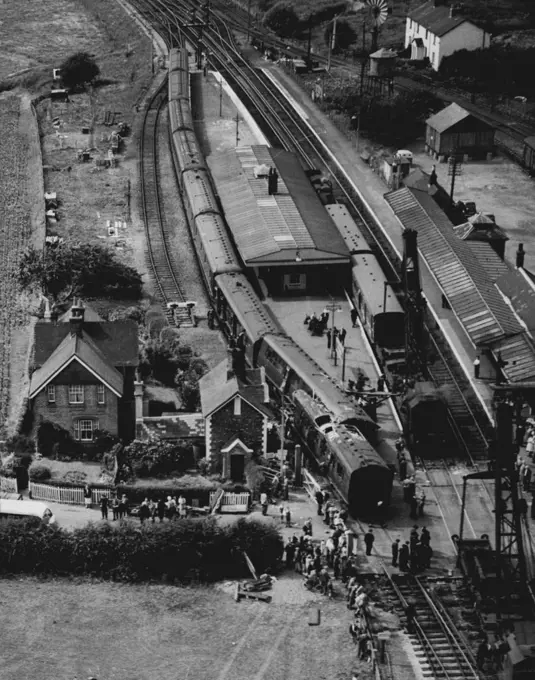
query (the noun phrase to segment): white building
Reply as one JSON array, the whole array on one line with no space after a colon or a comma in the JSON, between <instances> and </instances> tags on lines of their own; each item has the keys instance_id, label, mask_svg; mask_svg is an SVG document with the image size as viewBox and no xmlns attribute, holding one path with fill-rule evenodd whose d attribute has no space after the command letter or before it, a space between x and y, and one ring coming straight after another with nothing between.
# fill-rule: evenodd
<instances>
[{"instance_id":1,"label":"white building","mask_svg":"<svg viewBox=\"0 0 535 680\"><path fill-rule=\"evenodd\" d=\"M452 6L448 6L441 0L430 0L417 8L407 16L405 40L405 47L411 47L411 60L421 60L427 57L433 69L438 70L443 57L448 56L459 50L465 49L472 50L489 47L491 35L465 18Z\"/></svg>"}]
</instances>

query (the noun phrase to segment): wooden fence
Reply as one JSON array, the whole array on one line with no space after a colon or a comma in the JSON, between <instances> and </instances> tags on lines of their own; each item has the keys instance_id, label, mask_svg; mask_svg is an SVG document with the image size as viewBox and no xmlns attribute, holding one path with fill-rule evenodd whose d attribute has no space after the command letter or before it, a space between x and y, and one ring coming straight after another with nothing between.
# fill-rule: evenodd
<instances>
[{"instance_id":1,"label":"wooden fence","mask_svg":"<svg viewBox=\"0 0 535 680\"><path fill-rule=\"evenodd\" d=\"M4 493L18 493L18 484L16 478L12 478L0 476L0 491Z\"/></svg>"},{"instance_id":2,"label":"wooden fence","mask_svg":"<svg viewBox=\"0 0 535 680\"><path fill-rule=\"evenodd\" d=\"M242 493L224 493L223 496L220 508L220 513L239 513L248 511L250 502L250 492L244 492ZM214 502L217 492L211 492L210 497L210 506Z\"/></svg>"},{"instance_id":3,"label":"wooden fence","mask_svg":"<svg viewBox=\"0 0 535 680\"><path fill-rule=\"evenodd\" d=\"M58 487L45 484L37 484L30 481L29 488L32 500L40 500L59 503L79 505L84 505L84 487ZM112 487L108 488L104 488L92 489L92 504L98 505L102 496L106 495L109 499L114 491Z\"/></svg>"}]
</instances>

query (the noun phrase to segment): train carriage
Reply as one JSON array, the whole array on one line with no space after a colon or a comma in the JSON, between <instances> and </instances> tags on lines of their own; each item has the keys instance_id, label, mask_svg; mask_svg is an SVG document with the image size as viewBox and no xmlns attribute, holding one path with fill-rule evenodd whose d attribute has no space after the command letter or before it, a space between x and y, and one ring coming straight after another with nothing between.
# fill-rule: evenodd
<instances>
[{"instance_id":1,"label":"train carriage","mask_svg":"<svg viewBox=\"0 0 535 680\"><path fill-rule=\"evenodd\" d=\"M350 512L355 516L365 513L372 513L382 506L387 506L390 501L393 478L391 470L372 446L356 428L350 428L334 423L330 413L323 404L303 390L296 390L293 394L295 411L293 424L301 439L322 469L329 477L348 505Z\"/></svg>"},{"instance_id":2,"label":"train carriage","mask_svg":"<svg viewBox=\"0 0 535 680\"><path fill-rule=\"evenodd\" d=\"M396 296L389 285L385 276L375 256L368 253L352 255L353 264L353 294L358 313L363 325L372 341L380 347L391 350L403 348L405 343L405 314Z\"/></svg>"},{"instance_id":3,"label":"train carriage","mask_svg":"<svg viewBox=\"0 0 535 680\"><path fill-rule=\"evenodd\" d=\"M201 215L208 214L220 215L217 200L212 188L208 172L201 170L197 172L189 171L184 173L182 177L184 201L190 223Z\"/></svg>"},{"instance_id":4,"label":"train carriage","mask_svg":"<svg viewBox=\"0 0 535 680\"><path fill-rule=\"evenodd\" d=\"M183 98L189 100L190 96L189 77L189 57L186 48L172 48L169 53L168 97L170 102Z\"/></svg>"},{"instance_id":5,"label":"train carriage","mask_svg":"<svg viewBox=\"0 0 535 680\"><path fill-rule=\"evenodd\" d=\"M193 123L191 111L188 99L179 99L174 101L170 101L168 106L169 114L169 128L171 136L177 131L188 130L193 132Z\"/></svg>"},{"instance_id":6,"label":"train carriage","mask_svg":"<svg viewBox=\"0 0 535 680\"><path fill-rule=\"evenodd\" d=\"M339 388L334 380L324 372L320 366L300 347L288 336L279 336L265 335L261 345L257 363L265 367L267 378L283 393L292 397L294 391L300 389L306 391L319 399L338 422L360 428L368 436L373 438L377 429L376 423Z\"/></svg>"},{"instance_id":7,"label":"train carriage","mask_svg":"<svg viewBox=\"0 0 535 680\"><path fill-rule=\"evenodd\" d=\"M222 217L218 214L211 213L198 215L190 225L190 231L192 235L199 262L208 290L214 290L216 277L222 274L228 274L234 272L242 272L238 257L230 240Z\"/></svg>"},{"instance_id":8,"label":"train carriage","mask_svg":"<svg viewBox=\"0 0 535 680\"><path fill-rule=\"evenodd\" d=\"M240 273L220 274L215 281L215 299L218 316L226 331L228 336L238 340L240 348L244 350L247 360L251 366L256 366L258 361L258 354L263 338L267 334L278 334L284 332L276 320L272 318L244 274Z\"/></svg>"},{"instance_id":9,"label":"train carriage","mask_svg":"<svg viewBox=\"0 0 535 680\"><path fill-rule=\"evenodd\" d=\"M355 222L345 205L338 203L325 206L326 209L339 231L347 247L351 254L364 253L372 253L370 247L362 231Z\"/></svg>"},{"instance_id":10,"label":"train carriage","mask_svg":"<svg viewBox=\"0 0 535 680\"><path fill-rule=\"evenodd\" d=\"M185 172L192 171L203 170L206 176L206 164L205 159L198 145L195 133L191 130L178 130L172 134L171 138L172 142L173 151L179 170L178 175L182 186L184 182L183 177Z\"/></svg>"}]
</instances>

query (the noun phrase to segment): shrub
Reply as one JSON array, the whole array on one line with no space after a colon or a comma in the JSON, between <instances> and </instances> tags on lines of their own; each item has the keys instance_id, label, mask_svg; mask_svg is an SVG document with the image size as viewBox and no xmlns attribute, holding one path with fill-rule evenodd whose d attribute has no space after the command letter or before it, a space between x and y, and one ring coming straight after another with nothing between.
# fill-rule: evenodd
<instances>
[{"instance_id":1,"label":"shrub","mask_svg":"<svg viewBox=\"0 0 535 680\"><path fill-rule=\"evenodd\" d=\"M61 65L61 77L66 87L73 88L82 87L89 83L93 82L99 74L100 70L93 57L89 54L85 52L78 52L66 59Z\"/></svg>"},{"instance_id":2,"label":"shrub","mask_svg":"<svg viewBox=\"0 0 535 680\"><path fill-rule=\"evenodd\" d=\"M298 30L300 22L298 17L293 7L283 2L279 2L266 13L264 20L266 26L282 37L291 37L295 35Z\"/></svg>"},{"instance_id":3,"label":"shrub","mask_svg":"<svg viewBox=\"0 0 535 680\"><path fill-rule=\"evenodd\" d=\"M181 474L193 465L193 454L192 445L184 442L180 442L173 444L155 438L149 442L135 440L124 449L124 460L127 465L137 477L147 477L160 475Z\"/></svg>"},{"instance_id":4,"label":"shrub","mask_svg":"<svg viewBox=\"0 0 535 680\"><path fill-rule=\"evenodd\" d=\"M85 485L87 479L87 475L84 471L78 470L68 470L62 477L62 481L66 482L73 485L80 486Z\"/></svg>"},{"instance_id":5,"label":"shrub","mask_svg":"<svg viewBox=\"0 0 535 680\"><path fill-rule=\"evenodd\" d=\"M62 575L85 575L129 582L165 580L184 582L194 579L208 582L228 578L237 578L248 575L242 551L247 552L259 574L274 567L282 552L282 540L277 529L259 522L242 520L231 526L221 527L212 519L198 520L182 520L170 523L141 526L124 523L115 526L90 524L83 528L70 532L29 520L16 520L0 524L0 573L26 573L55 576Z\"/></svg>"},{"instance_id":6,"label":"shrub","mask_svg":"<svg viewBox=\"0 0 535 680\"><path fill-rule=\"evenodd\" d=\"M35 449L35 444L34 439L30 437L25 435L17 434L7 440L5 444L6 449L11 452L18 453L27 453L32 454Z\"/></svg>"},{"instance_id":7,"label":"shrub","mask_svg":"<svg viewBox=\"0 0 535 680\"><path fill-rule=\"evenodd\" d=\"M38 449L41 454L46 457L56 459L66 459L76 458L80 449L80 445L73 438L69 432L60 426L49 421L44 421L39 426L37 432Z\"/></svg>"},{"instance_id":8,"label":"shrub","mask_svg":"<svg viewBox=\"0 0 535 680\"><path fill-rule=\"evenodd\" d=\"M32 482L44 482L50 479L52 475L51 470L48 466L38 462L30 464L29 471L29 477Z\"/></svg>"}]
</instances>

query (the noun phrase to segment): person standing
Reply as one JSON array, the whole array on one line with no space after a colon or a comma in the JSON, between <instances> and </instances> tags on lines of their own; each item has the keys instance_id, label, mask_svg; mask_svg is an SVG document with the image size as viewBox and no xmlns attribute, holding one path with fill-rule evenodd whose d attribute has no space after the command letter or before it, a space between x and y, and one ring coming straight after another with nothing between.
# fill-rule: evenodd
<instances>
[{"instance_id":1,"label":"person standing","mask_svg":"<svg viewBox=\"0 0 535 680\"><path fill-rule=\"evenodd\" d=\"M145 499L142 503L139 509L139 515L140 523L143 524L145 520L149 518L150 516L150 512L148 504L148 499Z\"/></svg>"},{"instance_id":2,"label":"person standing","mask_svg":"<svg viewBox=\"0 0 535 680\"><path fill-rule=\"evenodd\" d=\"M340 341L342 345L345 345L345 340L347 332L345 328L342 328L339 335Z\"/></svg>"},{"instance_id":3,"label":"person standing","mask_svg":"<svg viewBox=\"0 0 535 680\"><path fill-rule=\"evenodd\" d=\"M407 461L404 455L400 454L398 457L399 473L400 479L402 482L406 479L407 475Z\"/></svg>"},{"instance_id":4,"label":"person standing","mask_svg":"<svg viewBox=\"0 0 535 680\"><path fill-rule=\"evenodd\" d=\"M424 526L422 529L420 538L420 542L424 545L430 545L430 533L426 527Z\"/></svg>"},{"instance_id":5,"label":"person standing","mask_svg":"<svg viewBox=\"0 0 535 680\"><path fill-rule=\"evenodd\" d=\"M327 347L329 351L331 348L332 336L332 332L330 328L328 328L326 333L327 341Z\"/></svg>"},{"instance_id":6,"label":"person standing","mask_svg":"<svg viewBox=\"0 0 535 680\"><path fill-rule=\"evenodd\" d=\"M477 355L473 363L474 371L474 375L475 379L479 379L480 375L480 366L481 364L480 359L480 355Z\"/></svg>"},{"instance_id":7,"label":"person standing","mask_svg":"<svg viewBox=\"0 0 535 680\"><path fill-rule=\"evenodd\" d=\"M153 524L155 523L157 512L157 506L153 499L151 498L148 503L149 510L150 512L150 516Z\"/></svg>"},{"instance_id":8,"label":"person standing","mask_svg":"<svg viewBox=\"0 0 535 680\"><path fill-rule=\"evenodd\" d=\"M90 486L86 484L84 487L84 504L87 510L91 508L92 500L92 492Z\"/></svg>"},{"instance_id":9,"label":"person standing","mask_svg":"<svg viewBox=\"0 0 535 680\"><path fill-rule=\"evenodd\" d=\"M102 518L103 520L107 520L108 518L108 497L104 495L102 495L100 501L100 506Z\"/></svg>"},{"instance_id":10,"label":"person standing","mask_svg":"<svg viewBox=\"0 0 535 680\"><path fill-rule=\"evenodd\" d=\"M166 512L166 504L163 498L162 498L158 500L157 505L157 513L160 523L162 523L164 519Z\"/></svg>"},{"instance_id":11,"label":"person standing","mask_svg":"<svg viewBox=\"0 0 535 680\"><path fill-rule=\"evenodd\" d=\"M398 566L398 562L399 550L400 539L398 537L392 544L392 564L393 568Z\"/></svg>"},{"instance_id":12,"label":"person standing","mask_svg":"<svg viewBox=\"0 0 535 680\"><path fill-rule=\"evenodd\" d=\"M117 520L119 517L119 500L116 495L112 498L111 506L112 510L112 514L113 520Z\"/></svg>"},{"instance_id":13,"label":"person standing","mask_svg":"<svg viewBox=\"0 0 535 680\"><path fill-rule=\"evenodd\" d=\"M286 523L286 527L291 527L291 511L289 506L286 506L285 511L284 511Z\"/></svg>"},{"instance_id":14,"label":"person standing","mask_svg":"<svg viewBox=\"0 0 535 680\"><path fill-rule=\"evenodd\" d=\"M375 539L375 537L372 530L370 528L367 533L364 536L364 540L366 547L366 555L370 557L371 553Z\"/></svg>"},{"instance_id":15,"label":"person standing","mask_svg":"<svg viewBox=\"0 0 535 680\"><path fill-rule=\"evenodd\" d=\"M181 494L178 500L178 509L180 518L186 518L187 514L187 505L185 497Z\"/></svg>"},{"instance_id":16,"label":"person standing","mask_svg":"<svg viewBox=\"0 0 535 680\"><path fill-rule=\"evenodd\" d=\"M352 325L353 328L355 328L357 324L358 314L358 313L355 307L352 307L350 314Z\"/></svg>"},{"instance_id":17,"label":"person standing","mask_svg":"<svg viewBox=\"0 0 535 680\"><path fill-rule=\"evenodd\" d=\"M401 571L408 571L409 551L409 543L407 540L401 547L399 551L399 567Z\"/></svg>"},{"instance_id":18,"label":"person standing","mask_svg":"<svg viewBox=\"0 0 535 680\"><path fill-rule=\"evenodd\" d=\"M321 490L317 490L315 494L315 499L317 503L317 514L321 516L323 513L322 507L323 509L324 498L323 494Z\"/></svg>"},{"instance_id":19,"label":"person standing","mask_svg":"<svg viewBox=\"0 0 535 680\"><path fill-rule=\"evenodd\" d=\"M284 507L282 503L279 506L279 511L281 524L284 523Z\"/></svg>"},{"instance_id":20,"label":"person standing","mask_svg":"<svg viewBox=\"0 0 535 680\"><path fill-rule=\"evenodd\" d=\"M289 499L289 481L288 477L285 476L283 480L282 487L282 496L284 501L288 501Z\"/></svg>"},{"instance_id":21,"label":"person standing","mask_svg":"<svg viewBox=\"0 0 535 680\"><path fill-rule=\"evenodd\" d=\"M424 509L426 500L426 496L423 490L422 489L418 495L418 517L422 517L424 513Z\"/></svg>"},{"instance_id":22,"label":"person standing","mask_svg":"<svg viewBox=\"0 0 535 680\"><path fill-rule=\"evenodd\" d=\"M265 516L267 515L268 505L268 498L266 493L264 492L263 491L260 495L260 502L262 510L262 515Z\"/></svg>"}]
</instances>

